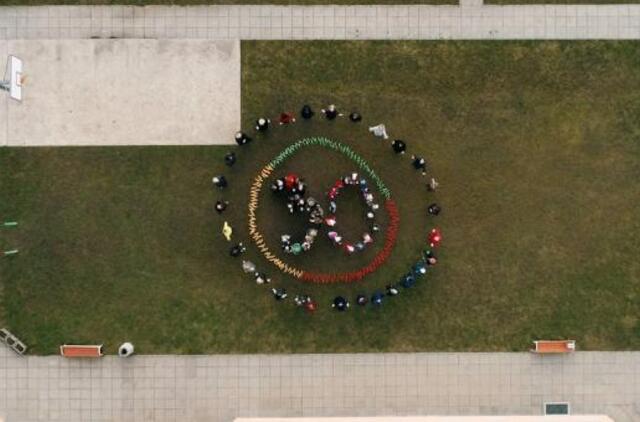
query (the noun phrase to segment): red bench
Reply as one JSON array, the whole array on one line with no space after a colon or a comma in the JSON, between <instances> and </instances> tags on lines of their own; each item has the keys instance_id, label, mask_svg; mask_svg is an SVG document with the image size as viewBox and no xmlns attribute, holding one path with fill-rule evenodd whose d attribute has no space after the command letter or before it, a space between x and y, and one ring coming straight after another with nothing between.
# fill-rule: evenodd
<instances>
[{"instance_id":1,"label":"red bench","mask_svg":"<svg viewBox=\"0 0 640 422\"><path fill-rule=\"evenodd\" d=\"M570 353L575 351L575 340L539 340L534 342L534 347L530 352L541 354L566 353Z\"/></svg>"},{"instance_id":2,"label":"red bench","mask_svg":"<svg viewBox=\"0 0 640 422\"><path fill-rule=\"evenodd\" d=\"M95 358L104 356L103 349L103 345L61 345L60 350L61 356L65 357L74 358Z\"/></svg>"}]
</instances>

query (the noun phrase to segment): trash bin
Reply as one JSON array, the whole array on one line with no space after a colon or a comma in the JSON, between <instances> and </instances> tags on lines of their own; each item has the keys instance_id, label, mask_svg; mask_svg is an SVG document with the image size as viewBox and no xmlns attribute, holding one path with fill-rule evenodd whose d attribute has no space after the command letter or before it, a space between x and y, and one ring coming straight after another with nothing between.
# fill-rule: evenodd
<instances>
[{"instance_id":1,"label":"trash bin","mask_svg":"<svg viewBox=\"0 0 640 422\"><path fill-rule=\"evenodd\" d=\"M131 356L134 352L134 345L128 342L124 342L119 348L119 349L118 353L120 357L127 357Z\"/></svg>"}]
</instances>

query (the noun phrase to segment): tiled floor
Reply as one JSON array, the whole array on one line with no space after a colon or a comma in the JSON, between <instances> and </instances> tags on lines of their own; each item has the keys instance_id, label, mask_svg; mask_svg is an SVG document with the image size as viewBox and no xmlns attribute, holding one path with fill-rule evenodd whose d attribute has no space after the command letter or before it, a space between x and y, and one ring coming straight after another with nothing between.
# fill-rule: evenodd
<instances>
[{"instance_id":1,"label":"tiled floor","mask_svg":"<svg viewBox=\"0 0 640 422\"><path fill-rule=\"evenodd\" d=\"M121 421L186 421L231 422L235 416L283 416L477 414L541 414L544 401L569 401L574 413L593 413L608 414L618 422L635 422L640 420L640 352L578 352L569 356L538 356L527 353L452 353L321 355L136 356L128 359L109 357L88 361L68 360L58 357L18 357L5 347L0 347L0 417L5 416L9 422L52 421L78 422Z\"/></svg>"},{"instance_id":2,"label":"tiled floor","mask_svg":"<svg viewBox=\"0 0 640 422\"><path fill-rule=\"evenodd\" d=\"M463 0L461 6L253 6L199 6L189 7L149 6L145 7L123 6L0 7L0 38L12 39L75 38L190 38L213 39L636 39L640 38L640 5L574 5L482 6L478 0Z\"/></svg>"}]
</instances>

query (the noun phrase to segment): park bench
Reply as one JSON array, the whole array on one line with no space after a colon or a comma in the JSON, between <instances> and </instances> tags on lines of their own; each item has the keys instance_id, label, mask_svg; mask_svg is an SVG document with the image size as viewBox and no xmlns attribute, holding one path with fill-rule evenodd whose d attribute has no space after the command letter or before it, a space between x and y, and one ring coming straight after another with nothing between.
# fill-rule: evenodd
<instances>
[{"instance_id":1,"label":"park bench","mask_svg":"<svg viewBox=\"0 0 640 422\"><path fill-rule=\"evenodd\" d=\"M530 352L541 354L548 354L569 353L575 351L575 340L538 340L534 342L534 347Z\"/></svg>"},{"instance_id":2,"label":"park bench","mask_svg":"<svg viewBox=\"0 0 640 422\"><path fill-rule=\"evenodd\" d=\"M0 331L0 340L13 350L20 355L22 355L26 352L27 348L25 344L23 343L16 337L6 329L2 328Z\"/></svg>"},{"instance_id":3,"label":"park bench","mask_svg":"<svg viewBox=\"0 0 640 422\"><path fill-rule=\"evenodd\" d=\"M60 348L60 352L63 357L76 358L95 358L104 356L103 349L103 345L61 345Z\"/></svg>"}]
</instances>

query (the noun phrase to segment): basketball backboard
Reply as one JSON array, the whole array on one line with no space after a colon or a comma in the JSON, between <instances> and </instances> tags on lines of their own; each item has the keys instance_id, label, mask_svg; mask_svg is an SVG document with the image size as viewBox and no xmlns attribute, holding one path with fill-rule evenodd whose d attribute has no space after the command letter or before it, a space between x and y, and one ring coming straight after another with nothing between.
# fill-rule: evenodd
<instances>
[{"instance_id":1,"label":"basketball backboard","mask_svg":"<svg viewBox=\"0 0 640 422\"><path fill-rule=\"evenodd\" d=\"M0 88L1 88L9 92L10 97L18 101L22 101L22 60L14 56L10 55L7 61L6 71L5 73L4 80L0 82Z\"/></svg>"}]
</instances>

